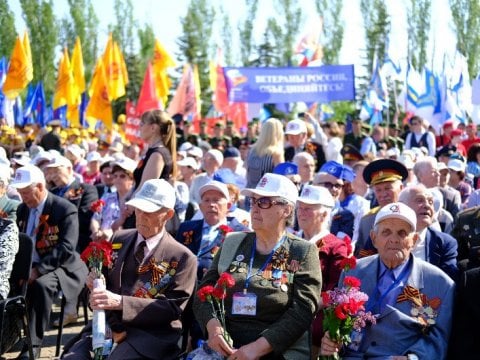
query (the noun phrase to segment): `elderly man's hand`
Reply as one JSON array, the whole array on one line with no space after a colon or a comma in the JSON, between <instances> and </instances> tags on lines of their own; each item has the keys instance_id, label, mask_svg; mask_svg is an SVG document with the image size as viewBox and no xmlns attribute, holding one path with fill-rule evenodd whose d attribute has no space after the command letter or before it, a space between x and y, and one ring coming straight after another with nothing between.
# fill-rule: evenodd
<instances>
[{"instance_id":1,"label":"elderly man's hand","mask_svg":"<svg viewBox=\"0 0 480 360\"><path fill-rule=\"evenodd\" d=\"M93 288L93 283L96 278L97 280L97 275L95 272L91 271L88 275L86 281L86 285L89 289L91 292ZM105 278L102 273L101 278L104 285L105 283Z\"/></svg>"},{"instance_id":2,"label":"elderly man's hand","mask_svg":"<svg viewBox=\"0 0 480 360\"><path fill-rule=\"evenodd\" d=\"M107 290L103 289L97 289L92 290L90 297L90 305L93 310L122 310L122 296L111 292Z\"/></svg>"},{"instance_id":3,"label":"elderly man's hand","mask_svg":"<svg viewBox=\"0 0 480 360\"><path fill-rule=\"evenodd\" d=\"M329 356L334 354L338 352L340 348L341 345L331 340L331 339L328 332L328 330L323 337L321 342L320 355L325 356Z\"/></svg>"}]
</instances>

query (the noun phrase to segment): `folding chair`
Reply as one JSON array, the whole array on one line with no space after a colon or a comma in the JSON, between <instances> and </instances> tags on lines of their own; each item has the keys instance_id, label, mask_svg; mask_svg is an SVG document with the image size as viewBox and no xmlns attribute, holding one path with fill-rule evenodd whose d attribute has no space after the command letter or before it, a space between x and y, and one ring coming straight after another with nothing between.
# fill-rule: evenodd
<instances>
[{"instance_id":1,"label":"folding chair","mask_svg":"<svg viewBox=\"0 0 480 360\"><path fill-rule=\"evenodd\" d=\"M16 255L10 278L10 292L7 299L0 301L0 322L1 326L0 335L0 355L9 350L16 342L19 333L18 322L21 321L24 335L28 346L29 355L33 360L33 352L30 332L29 331L29 326L27 306L25 298L27 290L27 286L32 264L33 241L27 234L19 233L19 249Z\"/></svg>"}]
</instances>

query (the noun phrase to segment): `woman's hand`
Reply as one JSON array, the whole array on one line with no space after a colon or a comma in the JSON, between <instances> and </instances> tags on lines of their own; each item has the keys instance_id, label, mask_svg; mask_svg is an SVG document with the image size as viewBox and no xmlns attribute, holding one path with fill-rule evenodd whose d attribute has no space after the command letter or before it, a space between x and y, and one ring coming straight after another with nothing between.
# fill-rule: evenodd
<instances>
[{"instance_id":1,"label":"woman's hand","mask_svg":"<svg viewBox=\"0 0 480 360\"><path fill-rule=\"evenodd\" d=\"M223 329L220 323L217 319L212 319L206 324L208 335L208 339L207 343L210 348L220 354L224 357L228 357L229 355L233 354L234 350L228 344L225 340L223 336Z\"/></svg>"},{"instance_id":2,"label":"woman's hand","mask_svg":"<svg viewBox=\"0 0 480 360\"><path fill-rule=\"evenodd\" d=\"M334 354L338 352L341 346L341 345L331 340L328 330L323 337L321 342L320 355L325 356L329 356Z\"/></svg>"},{"instance_id":3,"label":"woman's hand","mask_svg":"<svg viewBox=\"0 0 480 360\"><path fill-rule=\"evenodd\" d=\"M256 360L269 353L273 350L271 346L265 338L261 337L256 341L243 346L236 350L234 352L227 360Z\"/></svg>"}]
</instances>

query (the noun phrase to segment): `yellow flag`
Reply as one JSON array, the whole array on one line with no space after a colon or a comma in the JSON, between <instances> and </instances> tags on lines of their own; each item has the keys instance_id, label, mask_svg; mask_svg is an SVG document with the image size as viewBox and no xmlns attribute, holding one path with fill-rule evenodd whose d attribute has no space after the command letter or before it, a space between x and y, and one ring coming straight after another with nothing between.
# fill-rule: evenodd
<instances>
[{"instance_id":1,"label":"yellow flag","mask_svg":"<svg viewBox=\"0 0 480 360\"><path fill-rule=\"evenodd\" d=\"M84 73L85 72L84 67L82 52L81 42L79 37L77 37L72 56L71 66L76 90L80 96L86 89Z\"/></svg>"},{"instance_id":2,"label":"yellow flag","mask_svg":"<svg viewBox=\"0 0 480 360\"><path fill-rule=\"evenodd\" d=\"M125 88L126 84L125 82L122 61L120 57L120 52L117 45L117 51L115 45L112 35L111 33L103 56L103 63L105 67L105 71L109 93L111 99L114 100L125 95Z\"/></svg>"},{"instance_id":3,"label":"yellow flag","mask_svg":"<svg viewBox=\"0 0 480 360\"><path fill-rule=\"evenodd\" d=\"M111 99L109 95L106 75L102 59L99 57L97 64L95 74L96 80L93 88L92 89L92 94L86 110L86 116L101 120L108 129L112 129L113 118L111 104Z\"/></svg>"},{"instance_id":4,"label":"yellow flag","mask_svg":"<svg viewBox=\"0 0 480 360\"><path fill-rule=\"evenodd\" d=\"M17 97L22 90L26 87L31 80L31 74L30 70L28 66L28 59L24 49L23 44L19 37L17 37L16 41L10 61L10 65L8 69L6 79L3 88L3 92L9 99L13 99Z\"/></svg>"},{"instance_id":5,"label":"yellow flag","mask_svg":"<svg viewBox=\"0 0 480 360\"><path fill-rule=\"evenodd\" d=\"M123 78L125 84L126 86L129 82L127 67L125 62L124 57L117 43L115 41L114 43L114 47L115 57L120 59L121 70Z\"/></svg>"},{"instance_id":6,"label":"yellow flag","mask_svg":"<svg viewBox=\"0 0 480 360\"><path fill-rule=\"evenodd\" d=\"M27 76L31 82L33 79L33 64L31 50L29 38L28 33L29 32L25 31L23 39L23 45L24 49L27 59L27 64L28 74Z\"/></svg>"},{"instance_id":7,"label":"yellow flag","mask_svg":"<svg viewBox=\"0 0 480 360\"><path fill-rule=\"evenodd\" d=\"M73 83L73 77L72 73L67 49L65 47L64 52L59 64L57 78L56 87L54 96L53 101L53 110L63 106L68 105L73 105L75 101Z\"/></svg>"},{"instance_id":8,"label":"yellow flag","mask_svg":"<svg viewBox=\"0 0 480 360\"><path fill-rule=\"evenodd\" d=\"M211 88L213 92L215 92L217 84L217 64L212 60L210 61L209 62L209 76L210 88Z\"/></svg>"},{"instance_id":9,"label":"yellow flag","mask_svg":"<svg viewBox=\"0 0 480 360\"><path fill-rule=\"evenodd\" d=\"M155 81L155 86L158 97L162 100L164 106L167 101L171 83L167 73L167 68L176 66L176 63L161 44L157 38L155 42L153 61L152 63Z\"/></svg>"}]
</instances>

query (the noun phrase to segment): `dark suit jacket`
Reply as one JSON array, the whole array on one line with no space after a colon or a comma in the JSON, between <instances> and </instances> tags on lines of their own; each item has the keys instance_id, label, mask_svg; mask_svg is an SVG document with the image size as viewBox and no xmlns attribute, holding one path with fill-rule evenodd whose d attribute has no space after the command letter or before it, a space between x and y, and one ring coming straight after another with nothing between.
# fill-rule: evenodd
<instances>
[{"instance_id":1,"label":"dark suit jacket","mask_svg":"<svg viewBox=\"0 0 480 360\"><path fill-rule=\"evenodd\" d=\"M455 218L459 211L460 211L461 203L461 196L459 191L449 186L448 186L444 188L438 187L438 188L442 194L444 199L444 203L443 205L444 209L448 211Z\"/></svg>"},{"instance_id":2,"label":"dark suit jacket","mask_svg":"<svg viewBox=\"0 0 480 360\"><path fill-rule=\"evenodd\" d=\"M68 201L59 197L49 193L47 197L39 223L38 230L35 241L35 247L40 257L40 262L35 265L41 274L45 274L51 272L55 272L58 277L61 288L67 299L76 299L85 282L88 270L86 266L81 260L79 255L76 251L78 236L78 220L76 208ZM17 222L20 232L26 232L30 209L23 203L19 205L17 212Z\"/></svg>"},{"instance_id":3,"label":"dark suit jacket","mask_svg":"<svg viewBox=\"0 0 480 360\"><path fill-rule=\"evenodd\" d=\"M42 137L40 142L40 146L42 146L45 151L51 150L51 149L59 151L61 153L63 153L61 145L61 141L60 136L52 131L50 131Z\"/></svg>"},{"instance_id":4,"label":"dark suit jacket","mask_svg":"<svg viewBox=\"0 0 480 360\"><path fill-rule=\"evenodd\" d=\"M91 234L90 227L91 219L94 213L89 209L94 201L98 200L98 193L96 187L89 184L81 183L77 180L75 180L64 193L63 197L75 205L78 210L79 234L77 249L80 254L86 247L90 241L90 236ZM58 189L53 188L51 193L58 194Z\"/></svg>"},{"instance_id":5,"label":"dark suit jacket","mask_svg":"<svg viewBox=\"0 0 480 360\"><path fill-rule=\"evenodd\" d=\"M105 194L107 186L103 184L98 184L94 185L97 191L98 197L99 199Z\"/></svg>"},{"instance_id":6,"label":"dark suit jacket","mask_svg":"<svg viewBox=\"0 0 480 360\"><path fill-rule=\"evenodd\" d=\"M14 223L16 220L16 213L18 206L20 203L19 201L11 199L5 194L4 196L0 197L0 212L1 214L0 217L4 217L1 215L5 215L8 219L13 221Z\"/></svg>"},{"instance_id":7,"label":"dark suit jacket","mask_svg":"<svg viewBox=\"0 0 480 360\"><path fill-rule=\"evenodd\" d=\"M472 359L477 357L474 354L478 352L478 325L480 322L480 303L478 300L480 297L480 267L476 267L468 270L462 274L462 279L459 283L457 288L458 292L457 298L454 309L452 333L449 345L449 359L453 360L460 359Z\"/></svg>"},{"instance_id":8,"label":"dark suit jacket","mask_svg":"<svg viewBox=\"0 0 480 360\"><path fill-rule=\"evenodd\" d=\"M318 143L308 140L304 146L302 150L308 152L314 157L315 161L315 171L318 172L320 168L326 161L325 156L322 145ZM295 154L295 148L291 146L285 148L284 155L286 161L292 161Z\"/></svg>"},{"instance_id":9,"label":"dark suit jacket","mask_svg":"<svg viewBox=\"0 0 480 360\"><path fill-rule=\"evenodd\" d=\"M152 359L176 359L179 353L178 342L182 325L180 319L187 302L194 292L196 281L195 275L197 266L196 257L185 247L177 242L166 232L151 257L144 260L146 264L151 258L158 264L165 262L171 264L176 261L178 264L174 273L168 271L160 280L167 279L167 273L171 274L171 279L166 287L154 297L140 297L132 296L145 284L152 282L152 274L150 270L140 275L123 271L126 260L134 256L134 249L138 232L133 229L119 231L115 234L112 241L117 249L113 266L106 275L107 289L117 294L123 294L122 311L107 311L107 318L110 326L114 329L120 325L127 333L126 341L145 358ZM126 288L124 284L135 283L133 289Z\"/></svg>"},{"instance_id":10,"label":"dark suit jacket","mask_svg":"<svg viewBox=\"0 0 480 360\"><path fill-rule=\"evenodd\" d=\"M196 255L198 255L201 243L203 232L203 228L204 220L192 220L181 223L175 238L178 242L184 245L189 249ZM204 269L208 270L213 259L213 255L212 254L210 261L202 261L198 263L198 269L197 273L198 281L202 279L204 273ZM248 231L248 228L241 224L235 219L231 217L227 217L227 225L231 227L235 231ZM219 247L221 244L218 244Z\"/></svg>"}]
</instances>

